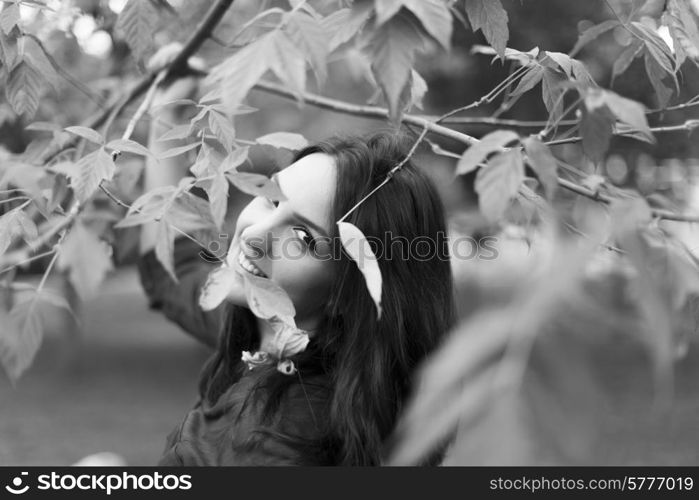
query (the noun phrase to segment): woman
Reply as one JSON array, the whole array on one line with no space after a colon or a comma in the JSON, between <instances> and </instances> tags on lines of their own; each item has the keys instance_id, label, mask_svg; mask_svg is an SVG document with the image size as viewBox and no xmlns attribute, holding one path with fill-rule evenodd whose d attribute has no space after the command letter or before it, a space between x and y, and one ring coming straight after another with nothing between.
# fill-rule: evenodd
<instances>
[{"instance_id":1,"label":"woman","mask_svg":"<svg viewBox=\"0 0 699 500\"><path fill-rule=\"evenodd\" d=\"M291 165L274 176L285 199L280 203L257 196L240 212L229 254L239 259L236 282L224 306L206 313L197 305L201 288L213 266L198 255L200 249L184 238L176 242L175 261L178 284L171 279L154 256L154 228L143 227L140 275L151 304L198 338L217 347L201 374L198 402L169 437L161 465L379 465L385 444L410 391L415 369L453 322L452 278L448 256L438 251L413 257L414 248L397 248L421 238L437 242L446 232L443 208L432 182L409 161L346 219L387 251L376 252L382 276L382 314L380 318L356 263L345 254L328 259L337 229L336 221L385 178L390 169L406 157L405 145L396 135L378 134L360 138L334 138L299 151ZM275 363L243 362L243 353L268 350L274 336L270 323L252 314L245 299L243 275L248 272L273 281L286 291L294 305L296 325L310 334L306 349L290 357L295 370L291 375L279 372ZM146 189L176 182L183 166L162 162L146 166Z\"/></svg>"}]
</instances>

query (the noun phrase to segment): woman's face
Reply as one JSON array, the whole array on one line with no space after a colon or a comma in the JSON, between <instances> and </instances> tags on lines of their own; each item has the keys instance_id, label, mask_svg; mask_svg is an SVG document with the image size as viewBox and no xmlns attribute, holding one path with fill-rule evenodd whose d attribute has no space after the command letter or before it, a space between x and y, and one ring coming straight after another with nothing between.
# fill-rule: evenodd
<instances>
[{"instance_id":1,"label":"woman's face","mask_svg":"<svg viewBox=\"0 0 699 500\"><path fill-rule=\"evenodd\" d=\"M284 289L295 306L297 324L314 317L324 305L327 300L333 278L334 262L330 259L329 240L332 225L331 214L336 182L336 166L332 157L322 153L314 153L299 160L272 177L279 186L286 199L278 202L257 196L240 213L229 252L229 260L234 262L237 282L228 298L233 304L247 306L244 290L243 274L251 272L261 273Z\"/></svg>"}]
</instances>

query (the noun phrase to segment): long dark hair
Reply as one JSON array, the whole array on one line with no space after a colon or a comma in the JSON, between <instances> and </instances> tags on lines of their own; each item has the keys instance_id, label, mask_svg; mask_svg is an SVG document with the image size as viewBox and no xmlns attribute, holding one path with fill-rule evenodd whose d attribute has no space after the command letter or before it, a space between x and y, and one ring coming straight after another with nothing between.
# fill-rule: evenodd
<instances>
[{"instance_id":1,"label":"long dark hair","mask_svg":"<svg viewBox=\"0 0 699 500\"><path fill-rule=\"evenodd\" d=\"M415 368L435 346L454 321L453 285L448 249L435 247L446 236L444 209L433 182L409 160L390 181L359 206L346 221L360 228L370 242L379 243L384 250L378 257L382 278L382 317L378 321L376 310L357 265L343 252L336 264L337 272L319 329L305 351L293 358L303 379L316 374L324 374L331 388L326 437L318 445L333 463L345 465L376 465L381 461L382 444L392 431L399 412L410 391ZM378 133L364 137L335 137L306 148L297 154L295 160L314 153L324 153L334 158L338 168L332 220L337 220L386 177L389 170L406 157L406 138L397 134ZM218 350L204 369L200 383L200 395L213 403L240 376L244 368L240 361L241 351L254 349L258 338L255 318L247 308L231 305ZM277 410L284 391L298 379L270 370L262 386L266 392L266 414ZM410 256L407 244L420 240L435 246L427 257ZM398 236L405 246L390 246ZM388 249L393 250L390 260L386 254Z\"/></svg>"}]
</instances>

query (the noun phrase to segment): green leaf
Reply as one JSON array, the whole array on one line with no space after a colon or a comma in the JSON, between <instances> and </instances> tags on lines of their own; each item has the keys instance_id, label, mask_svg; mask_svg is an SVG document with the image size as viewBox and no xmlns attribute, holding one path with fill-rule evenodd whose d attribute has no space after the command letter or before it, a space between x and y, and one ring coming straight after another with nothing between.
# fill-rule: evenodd
<instances>
[{"instance_id":1,"label":"green leaf","mask_svg":"<svg viewBox=\"0 0 699 500\"><path fill-rule=\"evenodd\" d=\"M652 133L646 118L645 108L641 103L623 97L611 91L603 91L603 98L606 105L619 121L623 122L652 137Z\"/></svg>"},{"instance_id":2,"label":"green leaf","mask_svg":"<svg viewBox=\"0 0 699 500\"><path fill-rule=\"evenodd\" d=\"M465 5L465 9L474 32L480 29L488 42L495 50L500 57L504 57L507 43L509 37L508 22L508 16L500 1L501 0L466 0Z\"/></svg>"},{"instance_id":3,"label":"green leaf","mask_svg":"<svg viewBox=\"0 0 699 500\"><path fill-rule=\"evenodd\" d=\"M42 76L44 81L51 85L54 91L58 93L60 89L60 78L55 68L59 65L53 58L50 53L46 52L44 46L39 44L34 37L28 36L23 38L24 42L24 56L25 60L31 63L33 67L37 69Z\"/></svg>"},{"instance_id":4,"label":"green leaf","mask_svg":"<svg viewBox=\"0 0 699 500\"><path fill-rule=\"evenodd\" d=\"M451 42L452 30L452 17L446 2L442 0L402 0L403 5L406 7L418 18L425 29L445 50L449 50Z\"/></svg>"},{"instance_id":5,"label":"green leaf","mask_svg":"<svg viewBox=\"0 0 699 500\"><path fill-rule=\"evenodd\" d=\"M674 70L672 66L672 59L665 53L658 48L656 44L650 41L646 40L645 43L646 54L650 55L657 63L663 70L666 74L674 77Z\"/></svg>"},{"instance_id":6,"label":"green leaf","mask_svg":"<svg viewBox=\"0 0 699 500\"><path fill-rule=\"evenodd\" d=\"M3 189L11 183L15 186L29 192L34 200L41 200L43 196L42 192L44 183L47 177L46 169L29 163L15 162L17 163L10 162L9 166L3 165L4 169L0 176L0 189Z\"/></svg>"},{"instance_id":7,"label":"green leaf","mask_svg":"<svg viewBox=\"0 0 699 500\"><path fill-rule=\"evenodd\" d=\"M304 54L298 49L285 33L277 30L268 33L241 49L232 56L213 68L206 80L207 84L219 87L224 105L229 110L236 109L256 82L270 69L286 84L295 92L301 92L305 86L305 63Z\"/></svg>"},{"instance_id":8,"label":"green leaf","mask_svg":"<svg viewBox=\"0 0 699 500\"><path fill-rule=\"evenodd\" d=\"M662 82L666 72L663 69L652 56L646 50L644 57L646 72L655 91L655 97L657 98L660 109L666 107L673 93L672 89L667 86Z\"/></svg>"},{"instance_id":9,"label":"green leaf","mask_svg":"<svg viewBox=\"0 0 699 500\"><path fill-rule=\"evenodd\" d=\"M11 31L19 24L21 19L19 7L18 3L5 3L0 13L0 28L6 35L10 35Z\"/></svg>"},{"instance_id":10,"label":"green leaf","mask_svg":"<svg viewBox=\"0 0 699 500\"><path fill-rule=\"evenodd\" d=\"M286 28L289 37L301 50L306 56L315 74L318 84L322 86L327 78L327 57L330 51L330 47L329 43L331 35L322 22L303 12L297 11L289 16Z\"/></svg>"},{"instance_id":11,"label":"green leaf","mask_svg":"<svg viewBox=\"0 0 699 500\"><path fill-rule=\"evenodd\" d=\"M213 110L208 113L208 121L209 127L226 151L230 152L232 149L236 134L232 121L223 114Z\"/></svg>"},{"instance_id":12,"label":"green leaf","mask_svg":"<svg viewBox=\"0 0 699 500\"><path fill-rule=\"evenodd\" d=\"M376 12L376 22L377 26L383 24L396 15L403 6L404 1L400 0L384 0L374 3L374 8Z\"/></svg>"},{"instance_id":13,"label":"green leaf","mask_svg":"<svg viewBox=\"0 0 699 500\"><path fill-rule=\"evenodd\" d=\"M227 108L235 108L245 97L254 84L265 74L269 67L269 61L273 57L274 45L273 38L277 32L273 32L242 48L232 56L213 68L206 81L221 88L223 101Z\"/></svg>"},{"instance_id":14,"label":"green leaf","mask_svg":"<svg viewBox=\"0 0 699 500\"><path fill-rule=\"evenodd\" d=\"M664 40L653 30L641 23L634 21L631 25L631 30L644 41L646 58L650 57L665 74L671 78L678 93L679 93L679 83L675 73L679 68L675 66L675 60L672 51Z\"/></svg>"},{"instance_id":15,"label":"green leaf","mask_svg":"<svg viewBox=\"0 0 699 500\"><path fill-rule=\"evenodd\" d=\"M380 320L382 313L381 301L382 291L382 278L377 259L362 231L353 224L345 222L339 222L337 223L342 244L348 255L353 259L364 278L369 294L374 302L377 310L377 316Z\"/></svg>"},{"instance_id":16,"label":"green leaf","mask_svg":"<svg viewBox=\"0 0 699 500\"><path fill-rule=\"evenodd\" d=\"M34 294L34 297L17 302L12 308L8 317L1 318L4 313L0 311L0 317L4 326L0 334L0 360L13 385L31 364L42 342L43 334L41 318L37 309L38 294Z\"/></svg>"},{"instance_id":17,"label":"green leaf","mask_svg":"<svg viewBox=\"0 0 699 500\"><path fill-rule=\"evenodd\" d=\"M479 207L481 212L490 222L496 222L504 213L517 193L524 180L524 168L521 151L513 149L493 156L485 167L479 170L475 182L475 189L479 196Z\"/></svg>"},{"instance_id":18,"label":"green leaf","mask_svg":"<svg viewBox=\"0 0 699 500\"><path fill-rule=\"evenodd\" d=\"M12 35L5 35L0 29L0 63L4 64L8 71L12 71L16 65L20 63L22 59L19 53L18 48L17 37Z\"/></svg>"},{"instance_id":19,"label":"green leaf","mask_svg":"<svg viewBox=\"0 0 699 500\"><path fill-rule=\"evenodd\" d=\"M456 171L456 175L463 175L477 169L486 157L492 153L501 151L507 145L519 139L518 133L508 130L497 130L485 136L477 143L469 147L463 154L457 164Z\"/></svg>"},{"instance_id":20,"label":"green leaf","mask_svg":"<svg viewBox=\"0 0 699 500\"><path fill-rule=\"evenodd\" d=\"M78 174L70 179L71 186L74 190L79 201L83 203L90 199L99 186L100 182L104 180L108 181L112 179L115 171L115 165L110 155L102 148L101 148L79 159L77 165Z\"/></svg>"},{"instance_id":21,"label":"green leaf","mask_svg":"<svg viewBox=\"0 0 699 500\"><path fill-rule=\"evenodd\" d=\"M413 70L411 71L410 86L410 99L405 109L408 110L414 106L419 109L423 109L423 100L428 90L427 83L417 71Z\"/></svg>"},{"instance_id":22,"label":"green leaf","mask_svg":"<svg viewBox=\"0 0 699 500\"><path fill-rule=\"evenodd\" d=\"M573 56L583 47L604 33L620 25L620 23L616 20L606 20L599 24L593 26L584 31L579 37L574 47L570 52L570 55Z\"/></svg>"},{"instance_id":23,"label":"green leaf","mask_svg":"<svg viewBox=\"0 0 699 500\"><path fill-rule=\"evenodd\" d=\"M298 150L302 149L308 145L308 141L300 134L284 132L275 132L257 138L256 141L259 144L269 145L278 148L284 148L292 150Z\"/></svg>"},{"instance_id":24,"label":"green leaf","mask_svg":"<svg viewBox=\"0 0 699 500\"><path fill-rule=\"evenodd\" d=\"M196 148L200 146L200 142L196 142L190 144L169 149L157 155L157 159L159 160L181 155Z\"/></svg>"},{"instance_id":25,"label":"green leaf","mask_svg":"<svg viewBox=\"0 0 699 500\"><path fill-rule=\"evenodd\" d=\"M128 152L134 154L143 156L154 157L150 150L144 146L132 140L126 139L118 139L109 142L106 147L116 151L123 152Z\"/></svg>"},{"instance_id":26,"label":"green leaf","mask_svg":"<svg viewBox=\"0 0 699 500\"><path fill-rule=\"evenodd\" d=\"M155 256L175 282L178 282L174 267L174 249L175 231L166 219L163 219L158 222L156 233Z\"/></svg>"},{"instance_id":27,"label":"green leaf","mask_svg":"<svg viewBox=\"0 0 699 500\"><path fill-rule=\"evenodd\" d=\"M325 30L332 35L327 47L331 52L352 39L359 33L373 13L373 5L369 2L355 2L351 8L340 9L325 17L322 22Z\"/></svg>"},{"instance_id":28,"label":"green leaf","mask_svg":"<svg viewBox=\"0 0 699 500\"><path fill-rule=\"evenodd\" d=\"M248 159L249 151L249 146L241 147L234 150L228 155L223 159L221 167L223 172L227 172L236 168L244 163Z\"/></svg>"},{"instance_id":29,"label":"green leaf","mask_svg":"<svg viewBox=\"0 0 699 500\"><path fill-rule=\"evenodd\" d=\"M565 73L568 78L572 78L572 69L573 71L572 59L566 54L558 52L548 51L544 51L543 54L553 60L560 69Z\"/></svg>"},{"instance_id":30,"label":"green leaf","mask_svg":"<svg viewBox=\"0 0 699 500\"><path fill-rule=\"evenodd\" d=\"M285 198L276 183L272 182L268 177L260 174L248 172L239 172L235 170L231 170L226 173L226 177L241 191L254 196L261 196L276 200L284 200Z\"/></svg>"},{"instance_id":31,"label":"green leaf","mask_svg":"<svg viewBox=\"0 0 699 500\"><path fill-rule=\"evenodd\" d=\"M421 32L403 15L397 15L373 31L364 48L370 59L373 74L381 89L388 104L391 120L396 121L400 115L400 98L404 88L409 84L409 80L416 52L425 47L425 40Z\"/></svg>"},{"instance_id":32,"label":"green leaf","mask_svg":"<svg viewBox=\"0 0 699 500\"><path fill-rule=\"evenodd\" d=\"M25 126L25 130L34 131L41 131L54 133L55 132L60 132L62 129L60 125L50 122L42 121L38 121L28 124L30 125Z\"/></svg>"},{"instance_id":33,"label":"green leaf","mask_svg":"<svg viewBox=\"0 0 699 500\"><path fill-rule=\"evenodd\" d=\"M178 188L174 193L170 203L167 207L164 216L164 220L168 221L171 225L183 231L187 231L210 230L214 228L215 223L212 217L210 204L202 198L189 192L183 192Z\"/></svg>"},{"instance_id":34,"label":"green leaf","mask_svg":"<svg viewBox=\"0 0 699 500\"><path fill-rule=\"evenodd\" d=\"M70 281L80 298L84 301L94 297L105 277L113 268L111 256L111 249L108 244L102 241L82 223L75 223L61 246L57 264L59 268L67 271Z\"/></svg>"},{"instance_id":35,"label":"green leaf","mask_svg":"<svg viewBox=\"0 0 699 500\"><path fill-rule=\"evenodd\" d=\"M597 86L597 85L584 64L580 61L576 59L571 59L572 71L573 79L578 82L584 87Z\"/></svg>"},{"instance_id":36,"label":"green leaf","mask_svg":"<svg viewBox=\"0 0 699 500\"><path fill-rule=\"evenodd\" d=\"M274 52L275 57L270 62L270 68L279 79L296 94L300 101L300 93L304 91L306 82L306 56L294 43L285 32L278 32L278 34L274 39L274 43L275 47Z\"/></svg>"},{"instance_id":37,"label":"green leaf","mask_svg":"<svg viewBox=\"0 0 699 500\"><path fill-rule=\"evenodd\" d=\"M558 186L557 171L557 162L549 147L533 135L526 138L523 142L529 165L536 173L543 187L547 198L551 201Z\"/></svg>"},{"instance_id":38,"label":"green leaf","mask_svg":"<svg viewBox=\"0 0 699 500\"><path fill-rule=\"evenodd\" d=\"M667 9L663 16L663 20L668 27L673 40L677 61L677 66L680 67L688 55L695 63L699 63L699 29L695 17L692 13L688 3L680 0L669 0L667 3Z\"/></svg>"},{"instance_id":39,"label":"green leaf","mask_svg":"<svg viewBox=\"0 0 699 500\"><path fill-rule=\"evenodd\" d=\"M158 17L154 7L150 0L129 0L119 15L115 26L116 30L124 35L127 43L138 60L144 61L153 49L153 35L158 21Z\"/></svg>"},{"instance_id":40,"label":"green leaf","mask_svg":"<svg viewBox=\"0 0 699 500\"><path fill-rule=\"evenodd\" d=\"M234 287L238 280L236 277L236 272L233 268L223 265L212 270L209 274L206 281L202 287L198 302L200 307L205 311L209 311L214 309L220 305L227 297Z\"/></svg>"},{"instance_id":41,"label":"green leaf","mask_svg":"<svg viewBox=\"0 0 699 500\"><path fill-rule=\"evenodd\" d=\"M637 140L645 142L649 144L656 144L655 138L651 133L644 131L640 131L636 128L631 126L624 123L619 122L614 125L614 132L615 134L633 138Z\"/></svg>"},{"instance_id":42,"label":"green leaf","mask_svg":"<svg viewBox=\"0 0 699 500\"><path fill-rule=\"evenodd\" d=\"M214 174L219 163L214 148L211 147L204 143L198 153L195 163L189 168L196 178L199 185L202 185L201 182L211 182L211 180L207 181L202 180L201 178Z\"/></svg>"},{"instance_id":43,"label":"green leaf","mask_svg":"<svg viewBox=\"0 0 699 500\"><path fill-rule=\"evenodd\" d=\"M5 90L7 99L15 113L30 117L34 116L39 105L39 101L43 78L39 71L25 60L23 60L12 69L8 77Z\"/></svg>"},{"instance_id":44,"label":"green leaf","mask_svg":"<svg viewBox=\"0 0 699 500\"><path fill-rule=\"evenodd\" d=\"M602 104L596 105L596 99L588 96L585 101L586 105L583 109L580 127L580 131L582 138L582 146L585 153L593 162L598 163L603 157L608 149L613 132L613 128L614 118L606 107Z\"/></svg>"},{"instance_id":45,"label":"green leaf","mask_svg":"<svg viewBox=\"0 0 699 500\"><path fill-rule=\"evenodd\" d=\"M524 74L520 79L517 85L509 96L515 97L523 94L530 90L540 82L543 78L544 68L538 64L533 64Z\"/></svg>"},{"instance_id":46,"label":"green leaf","mask_svg":"<svg viewBox=\"0 0 699 500\"><path fill-rule=\"evenodd\" d=\"M176 188L173 186L162 186L153 189L143 194L134 201L124 218L114 226L118 228L123 228L138 225L156 220L162 218L171 204L171 200L174 195Z\"/></svg>"},{"instance_id":47,"label":"green leaf","mask_svg":"<svg viewBox=\"0 0 699 500\"><path fill-rule=\"evenodd\" d=\"M624 73L628 68L636 57L640 55L644 48L644 44L639 40L635 39L617 58L614 63L612 70L612 81L618 76Z\"/></svg>"},{"instance_id":48,"label":"green leaf","mask_svg":"<svg viewBox=\"0 0 699 500\"><path fill-rule=\"evenodd\" d=\"M546 67L543 74L542 89L542 98L547 110L550 115L550 120L556 121L561 118L563 111L563 95L565 92L563 85L568 80L560 72Z\"/></svg>"},{"instance_id":49,"label":"green leaf","mask_svg":"<svg viewBox=\"0 0 699 500\"><path fill-rule=\"evenodd\" d=\"M38 237L37 227L31 218L19 207L0 216L0 256L5 253L16 237L22 237L26 242L30 242L34 240Z\"/></svg>"},{"instance_id":50,"label":"green leaf","mask_svg":"<svg viewBox=\"0 0 699 500\"><path fill-rule=\"evenodd\" d=\"M189 124L181 124L173 127L162 135L156 139L158 141L179 140L184 139L189 137L192 132L192 126Z\"/></svg>"},{"instance_id":51,"label":"green leaf","mask_svg":"<svg viewBox=\"0 0 699 500\"><path fill-rule=\"evenodd\" d=\"M64 129L66 131L79 136L91 142L101 145L103 145L105 141L104 137L98 132L93 129L87 127L79 126L71 126Z\"/></svg>"},{"instance_id":52,"label":"green leaf","mask_svg":"<svg viewBox=\"0 0 699 500\"><path fill-rule=\"evenodd\" d=\"M219 230L222 228L224 222L228 204L228 197L229 185L228 180L219 166L215 175L210 184L205 189L207 193L214 222Z\"/></svg>"},{"instance_id":53,"label":"green leaf","mask_svg":"<svg viewBox=\"0 0 699 500\"><path fill-rule=\"evenodd\" d=\"M253 314L259 318L266 319L278 318L287 323L294 324L294 317L296 313L293 303L284 289L270 279L259 277L247 272L241 272L244 280L245 293L248 305ZM234 263L232 259L238 255L233 256L229 255L227 258L227 265L232 266L239 266L236 259Z\"/></svg>"}]
</instances>

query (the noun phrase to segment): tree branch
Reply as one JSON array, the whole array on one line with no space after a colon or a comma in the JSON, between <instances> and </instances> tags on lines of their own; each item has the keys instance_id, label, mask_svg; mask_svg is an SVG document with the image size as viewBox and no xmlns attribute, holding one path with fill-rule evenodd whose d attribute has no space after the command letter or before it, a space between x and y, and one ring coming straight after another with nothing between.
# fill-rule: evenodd
<instances>
[{"instance_id":1,"label":"tree branch","mask_svg":"<svg viewBox=\"0 0 699 500\"><path fill-rule=\"evenodd\" d=\"M317 107L344 114L377 119L389 119L389 114L386 108L354 104L310 93L306 92L300 94L302 101ZM428 131L457 141L469 145L476 144L479 140L471 136L434 123L435 122L419 116L406 114L402 116L401 121L405 123L422 127L427 127ZM281 85L264 80L261 80L252 88L292 100L297 100L297 94L291 92Z\"/></svg>"},{"instance_id":2,"label":"tree branch","mask_svg":"<svg viewBox=\"0 0 699 500\"><path fill-rule=\"evenodd\" d=\"M387 109L373 106L362 106L305 92L300 94L302 101L317 107L339 113L377 119L387 119L389 115ZM401 121L406 124L420 126L435 134L452 139L469 146L476 144L479 140L466 134L451 129L420 116L406 114L402 116ZM612 199L573 182L559 177L558 184L567 190L606 204L612 203ZM298 95L277 84L263 80L260 80L253 88L257 90L272 94L295 101ZM655 217L668 220L690 222L699 222L699 215L680 214L660 209L651 209ZM687 130L687 124L671 127L674 129L680 129ZM581 138L566 138L565 142L575 142ZM699 121L694 120L688 122L696 122L691 128L699 126ZM670 127L658 127L666 131ZM617 133L615 135L625 135Z\"/></svg>"},{"instance_id":3,"label":"tree branch","mask_svg":"<svg viewBox=\"0 0 699 500\"><path fill-rule=\"evenodd\" d=\"M85 121L82 125L91 128L97 128L109 119L114 119L122 109L149 89L160 72L165 69L168 75L172 75L186 66L188 60L199 48L208 37L214 28L222 19L225 12L235 0L216 0L178 54L165 68L159 68L142 77L131 89L115 97L103 111ZM4 265L14 265L27 259L29 253L35 252L50 241L59 232L73 224L84 207L75 201L69 210L67 216L32 242L28 243L26 248L4 255L1 260ZM42 153L38 161L43 164L77 142L78 136L72 135L53 141Z\"/></svg>"},{"instance_id":4,"label":"tree branch","mask_svg":"<svg viewBox=\"0 0 699 500\"><path fill-rule=\"evenodd\" d=\"M652 127L649 130L653 133L665 133L683 131L691 133L694 129L699 128L699 119L690 119L681 124L676 125ZM577 136L545 142L550 146L571 143L576 143L582 141L582 137ZM621 137L633 137L630 135L638 131L636 130L615 131L613 135Z\"/></svg>"},{"instance_id":5,"label":"tree branch","mask_svg":"<svg viewBox=\"0 0 699 500\"><path fill-rule=\"evenodd\" d=\"M523 128L544 128L548 123L548 121L538 120L530 120L502 119L490 117L451 117L441 121L445 124L464 125L481 125L502 127ZM564 120L558 123L559 126L571 126L579 124L577 120ZM423 116L423 118L430 120L436 120L437 116Z\"/></svg>"},{"instance_id":6,"label":"tree branch","mask_svg":"<svg viewBox=\"0 0 699 500\"><path fill-rule=\"evenodd\" d=\"M222 19L225 12L235 0L217 0L211 7L201 22L175 58L167 66L167 75L173 75L186 67L187 61L200 47L209 36L214 28ZM97 128L104 124L107 120L116 118L120 111L147 90L162 68L160 68L145 75L129 90L115 97L103 111L85 121L82 125L89 128ZM38 161L42 164L47 162L61 152L76 143L79 138L73 135L58 141L52 142L42 154Z\"/></svg>"}]
</instances>

